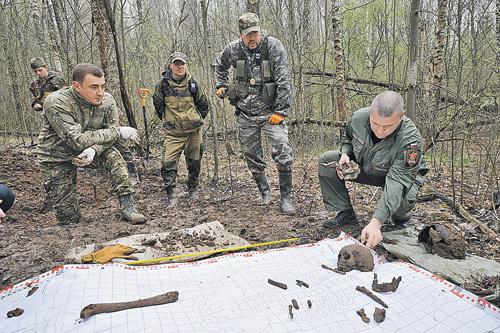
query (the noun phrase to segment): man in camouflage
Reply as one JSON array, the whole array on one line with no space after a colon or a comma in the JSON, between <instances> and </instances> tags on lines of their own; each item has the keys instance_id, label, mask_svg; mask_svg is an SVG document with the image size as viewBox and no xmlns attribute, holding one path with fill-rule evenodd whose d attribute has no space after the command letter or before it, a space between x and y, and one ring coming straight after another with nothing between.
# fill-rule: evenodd
<instances>
[{"instance_id":1,"label":"man in camouflage","mask_svg":"<svg viewBox=\"0 0 500 333\"><path fill-rule=\"evenodd\" d=\"M203 123L203 119L208 115L209 109L207 97L199 83L187 71L187 56L180 52L175 52L170 55L169 68L162 73L163 78L157 83L153 97L153 102L158 116L163 122L164 133L165 137L161 173L163 178L168 199L167 208L173 207L177 201L174 192L180 155L184 151L188 173L188 193L191 198L195 198L199 180L202 152L202 136L201 127Z\"/></svg>"},{"instance_id":2,"label":"man in camouflage","mask_svg":"<svg viewBox=\"0 0 500 333\"><path fill-rule=\"evenodd\" d=\"M38 57L36 57L31 59L30 63L34 73L36 74L37 78L31 83L29 88L34 97L32 102L32 106L35 111L43 111L43 103L47 95L62 88L67 86L66 82L56 72L48 71L48 67L43 59ZM123 140L119 140L115 145L127 163L127 167L132 184L134 185L139 182L139 178L137 169L134 163L134 158L132 153L125 144ZM123 125L123 118L120 110L118 109L120 125Z\"/></svg>"},{"instance_id":3,"label":"man in camouflage","mask_svg":"<svg viewBox=\"0 0 500 333\"><path fill-rule=\"evenodd\" d=\"M253 13L246 13L239 18L239 30L241 38L228 44L216 59L216 87L218 97L223 98L227 96L232 104L236 106L239 140L249 168L262 195L262 204L266 205L270 204L270 190L265 172L266 164L263 158L261 135L263 131L267 135L271 148L271 155L276 163L279 174L281 201L281 209L284 213L293 214L295 210L290 199L292 184L292 165L293 161L292 148L288 138L288 128L284 121L289 111L292 101L292 80L287 61L287 55L281 42L277 39L268 35L261 27L258 16ZM229 68L234 67L233 82L229 82Z\"/></svg>"},{"instance_id":4,"label":"man in camouflage","mask_svg":"<svg viewBox=\"0 0 500 333\"><path fill-rule=\"evenodd\" d=\"M368 247L373 247L382 240L381 227L390 216L397 227L406 227L419 192L423 184L423 177L428 171L422 153L422 139L419 131L412 121L404 115L404 105L403 98L397 92L387 91L376 96L372 103L371 107L361 109L355 112L347 122L344 136L339 150L324 152L319 159L319 179L324 203L327 210L332 211L339 211L336 217L325 222L327 227L356 222L356 217L351 203L342 172L342 166L354 161L358 164L361 170L354 182L382 187L383 191L374 214L369 223L362 231L361 240Z\"/></svg>"},{"instance_id":5,"label":"man in camouflage","mask_svg":"<svg viewBox=\"0 0 500 333\"><path fill-rule=\"evenodd\" d=\"M104 92L105 79L102 70L91 64L79 64L74 68L72 86L61 89L47 96L42 115L43 127L39 136L38 157L41 175L48 198L52 201L59 224L79 223L81 219L80 207L77 198L76 182L77 178L77 167L83 167L89 165L107 170L111 174L112 194L118 195L122 217L133 224L145 223L146 219L143 215L136 212L133 206L131 195L134 191L128 175L126 164L119 152L113 145L120 139L138 141L137 129L129 127L119 127L117 108L114 98L109 94Z\"/></svg>"},{"instance_id":6,"label":"man in camouflage","mask_svg":"<svg viewBox=\"0 0 500 333\"><path fill-rule=\"evenodd\" d=\"M44 101L47 95L62 88L67 86L67 85L63 78L56 73L51 71L48 71L48 67L43 59L39 57L31 58L30 65L33 71L37 77L34 81L32 81L29 87L30 92L32 93L34 97L31 104L32 108L36 111L42 111Z\"/></svg>"}]
</instances>

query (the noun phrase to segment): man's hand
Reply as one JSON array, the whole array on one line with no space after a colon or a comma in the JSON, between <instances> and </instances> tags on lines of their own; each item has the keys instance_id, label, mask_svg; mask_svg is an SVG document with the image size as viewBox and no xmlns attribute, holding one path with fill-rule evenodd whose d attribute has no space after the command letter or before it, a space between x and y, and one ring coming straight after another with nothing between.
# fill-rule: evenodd
<instances>
[{"instance_id":1,"label":"man's hand","mask_svg":"<svg viewBox=\"0 0 500 333\"><path fill-rule=\"evenodd\" d=\"M344 153L343 152L338 163L340 167L337 167L337 174L339 178L339 179L343 180L344 178L344 176L342 170L342 166L347 163L348 164L350 163L350 159L348 155Z\"/></svg>"},{"instance_id":2,"label":"man's hand","mask_svg":"<svg viewBox=\"0 0 500 333\"><path fill-rule=\"evenodd\" d=\"M36 111L41 111L43 110L43 106L38 103L36 103L35 105L34 103L33 109Z\"/></svg>"},{"instance_id":3,"label":"man's hand","mask_svg":"<svg viewBox=\"0 0 500 333\"><path fill-rule=\"evenodd\" d=\"M281 115L277 114L272 114L269 119L269 123L273 125L277 125L281 124L281 122L285 120L285 117Z\"/></svg>"},{"instance_id":4,"label":"man's hand","mask_svg":"<svg viewBox=\"0 0 500 333\"><path fill-rule=\"evenodd\" d=\"M381 231L382 224L376 219L372 218L369 224L362 230L361 237L361 243L365 243L366 240L366 246L367 248L371 248L377 245L383 239Z\"/></svg>"},{"instance_id":5,"label":"man's hand","mask_svg":"<svg viewBox=\"0 0 500 333\"><path fill-rule=\"evenodd\" d=\"M227 96L227 88L223 87L222 87L218 89L216 93L218 97L222 99L223 98Z\"/></svg>"},{"instance_id":6,"label":"man's hand","mask_svg":"<svg viewBox=\"0 0 500 333\"><path fill-rule=\"evenodd\" d=\"M73 158L72 162L75 166L82 167L91 164L96 154L96 151L92 148L90 147L85 149L82 153L75 158Z\"/></svg>"},{"instance_id":7,"label":"man's hand","mask_svg":"<svg viewBox=\"0 0 500 333\"><path fill-rule=\"evenodd\" d=\"M137 251L137 249L119 244L116 244L111 246L107 246L99 251L97 252L93 252L89 254L81 256L82 263L94 262L92 263L105 263L112 260L114 258L121 258L125 259L138 260L138 258L129 255Z\"/></svg>"},{"instance_id":8,"label":"man's hand","mask_svg":"<svg viewBox=\"0 0 500 333\"><path fill-rule=\"evenodd\" d=\"M121 134L123 139L126 140L131 139L134 143L139 144L139 137L138 133L136 129L131 127L125 127L127 126L123 127L117 127Z\"/></svg>"}]
</instances>

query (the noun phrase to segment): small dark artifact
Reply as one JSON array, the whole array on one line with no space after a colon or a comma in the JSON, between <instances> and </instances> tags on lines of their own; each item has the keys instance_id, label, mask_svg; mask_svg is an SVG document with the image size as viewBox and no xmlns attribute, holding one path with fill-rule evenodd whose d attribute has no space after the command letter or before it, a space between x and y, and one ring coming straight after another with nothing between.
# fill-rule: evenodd
<instances>
[{"instance_id":1,"label":"small dark artifact","mask_svg":"<svg viewBox=\"0 0 500 333\"><path fill-rule=\"evenodd\" d=\"M386 310L384 309L379 308L375 308L375 311L373 317L376 322L383 322L385 320Z\"/></svg>"}]
</instances>

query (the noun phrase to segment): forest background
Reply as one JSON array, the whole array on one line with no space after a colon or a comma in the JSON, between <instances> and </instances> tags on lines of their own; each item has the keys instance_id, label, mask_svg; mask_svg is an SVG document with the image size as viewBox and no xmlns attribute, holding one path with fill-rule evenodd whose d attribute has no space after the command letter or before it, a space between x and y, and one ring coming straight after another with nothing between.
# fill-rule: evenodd
<instances>
[{"instance_id":1,"label":"forest background","mask_svg":"<svg viewBox=\"0 0 500 333\"><path fill-rule=\"evenodd\" d=\"M243 12L252 11L259 13L264 30L281 40L287 51L294 84L294 101L288 119L295 156L316 158L322 152L338 145L346 119L358 108L368 106L376 94L387 89L399 91L406 99L407 115L413 119L424 135L426 159L434 170L451 175L451 195L453 201L462 203L466 194L480 202L491 200L493 191L498 188L497 166L500 158L498 99L500 76L500 0L422 0L402 1L390 0L342 1L322 0L311 2L293 0L257 1L200 0L114 0L1 0L0 5L0 84L3 92L0 96L0 145L4 147L35 145L41 123L40 113L32 112L28 85L35 77L28 63L32 57L41 56L48 62L50 70L58 71L69 83L72 68L83 61L100 65L106 71L107 89L116 98L129 124L144 133L144 122L138 88L152 89L166 67L170 52L181 51L189 56L189 70L205 87L210 97L212 113L204 128L204 138L208 148L204 158L212 160L206 177L216 181L230 176L230 168L219 174L219 155L228 156L237 148L233 107L215 98L213 81L214 59L227 43L238 38L237 19ZM152 155L160 157L161 135L150 96L145 100ZM138 147L137 154L144 155L144 147Z\"/></svg>"}]
</instances>

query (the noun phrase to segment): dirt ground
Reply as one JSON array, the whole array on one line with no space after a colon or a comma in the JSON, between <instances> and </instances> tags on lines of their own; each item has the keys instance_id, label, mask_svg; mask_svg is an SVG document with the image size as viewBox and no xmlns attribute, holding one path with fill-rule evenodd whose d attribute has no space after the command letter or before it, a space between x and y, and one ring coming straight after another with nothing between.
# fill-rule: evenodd
<instances>
[{"instance_id":1,"label":"dirt ground","mask_svg":"<svg viewBox=\"0 0 500 333\"><path fill-rule=\"evenodd\" d=\"M228 161L222 161L220 169L222 174L217 184L209 182L211 170L204 161L198 197L190 200L185 189L186 175L185 167L182 163L179 173L177 192L179 197L178 203L172 210L166 210L166 196L163 190L160 172L160 162L156 160L154 169L146 169L141 160L137 163L141 180L135 187L136 209L149 218L145 225L131 225L120 219L118 199L110 194L109 176L99 170L80 169L78 173L78 191L84 222L74 226L58 226L51 204L47 202L35 156L30 149L0 150L0 183L9 186L16 193L16 201L6 217L0 222L0 290L61 265L68 250L77 246L98 243L134 234L174 231L183 228L189 228L205 222L220 221L229 232L242 237L254 244L298 237L296 242L273 245L278 247L315 242L327 237L336 238L341 230L358 239L363 225L367 223L376 206L381 190L374 187L350 184L352 197L359 220L359 225L347 225L331 229L323 227L323 221L331 216L324 208L317 177L317 157L296 158L294 165L294 178L292 199L297 212L293 217L280 214L278 178L275 166L269 163L268 176L272 190L273 200L271 207L257 206L260 196L242 159L236 155L231 159L233 173L228 172ZM415 225L422 225L428 222L445 221L459 226L467 243L467 252L500 262L500 250L498 242L486 240L478 228L464 220L439 200L417 204L410 222ZM498 230L498 221L489 201L474 202L472 198L464 206L478 219L489 224L490 228ZM431 170L426 179L421 195L437 187L443 192L451 191L448 178ZM378 244L374 250L389 261L396 260ZM500 278L489 277L490 284L482 287L498 287ZM394 229L389 221L382 231Z\"/></svg>"}]
</instances>

